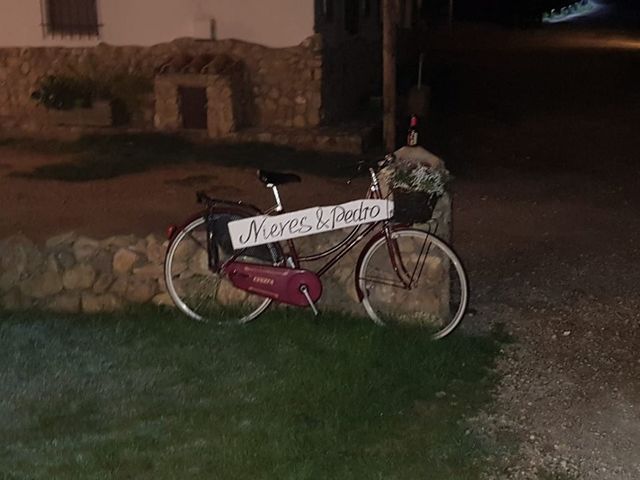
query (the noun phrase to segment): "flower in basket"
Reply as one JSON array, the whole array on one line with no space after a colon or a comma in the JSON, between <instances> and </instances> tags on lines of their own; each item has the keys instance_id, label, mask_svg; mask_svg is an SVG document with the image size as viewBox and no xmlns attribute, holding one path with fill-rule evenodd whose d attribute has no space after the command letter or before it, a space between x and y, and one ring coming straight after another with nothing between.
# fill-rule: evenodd
<instances>
[{"instance_id":1,"label":"flower in basket","mask_svg":"<svg viewBox=\"0 0 640 480\"><path fill-rule=\"evenodd\" d=\"M450 180L450 174L445 168L434 168L422 163L418 163L407 161L398 161L394 166L392 178L392 185L394 190L401 190L407 192L419 192L439 196L443 195Z\"/></svg>"},{"instance_id":2,"label":"flower in basket","mask_svg":"<svg viewBox=\"0 0 640 480\"><path fill-rule=\"evenodd\" d=\"M394 220L403 223L420 223L429 221L438 198L443 195L450 180L450 173L444 168L435 168L423 163L407 161L397 161L394 166L391 178L394 202Z\"/></svg>"}]
</instances>

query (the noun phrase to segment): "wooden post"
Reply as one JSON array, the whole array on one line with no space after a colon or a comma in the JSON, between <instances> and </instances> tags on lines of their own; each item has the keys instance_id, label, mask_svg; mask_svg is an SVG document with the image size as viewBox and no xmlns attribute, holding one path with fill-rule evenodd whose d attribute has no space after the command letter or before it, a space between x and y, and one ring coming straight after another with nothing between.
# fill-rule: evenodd
<instances>
[{"instance_id":1,"label":"wooden post","mask_svg":"<svg viewBox=\"0 0 640 480\"><path fill-rule=\"evenodd\" d=\"M384 145L387 152L391 152L395 150L396 142L396 47L397 39L396 35L397 15L397 0L383 0L382 6L383 26L383 46L382 50L383 58L383 127Z\"/></svg>"}]
</instances>

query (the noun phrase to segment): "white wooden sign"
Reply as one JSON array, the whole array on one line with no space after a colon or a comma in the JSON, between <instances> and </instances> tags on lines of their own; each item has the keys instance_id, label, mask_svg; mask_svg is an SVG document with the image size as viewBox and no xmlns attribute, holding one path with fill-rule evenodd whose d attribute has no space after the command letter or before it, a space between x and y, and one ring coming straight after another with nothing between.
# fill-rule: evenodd
<instances>
[{"instance_id":1,"label":"white wooden sign","mask_svg":"<svg viewBox=\"0 0 640 480\"><path fill-rule=\"evenodd\" d=\"M315 207L288 213L272 216L261 215L229 222L228 226L233 248L238 249L327 232L388 219L393 216L393 202L388 200L372 199L364 199L333 206Z\"/></svg>"}]
</instances>

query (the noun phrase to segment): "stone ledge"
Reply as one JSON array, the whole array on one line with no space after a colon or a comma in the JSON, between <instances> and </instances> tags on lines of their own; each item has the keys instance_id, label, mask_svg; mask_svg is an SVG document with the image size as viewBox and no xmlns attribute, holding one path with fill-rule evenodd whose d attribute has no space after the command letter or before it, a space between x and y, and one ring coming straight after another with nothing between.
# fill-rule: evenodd
<instances>
[{"instance_id":1,"label":"stone ledge","mask_svg":"<svg viewBox=\"0 0 640 480\"><path fill-rule=\"evenodd\" d=\"M43 246L38 246L26 237L19 235L0 240L0 308L15 310L31 308L59 311L92 313L119 310L130 304L149 304L173 306L164 284L163 259L169 241L153 235L142 238L131 235L122 235L101 239L93 239L70 232L49 238ZM364 311L356 295L354 272L357 260L365 243L364 242L350 252L323 277L324 294L319 304L322 309L344 311L364 315ZM301 238L295 241L301 255L316 253L335 245L347 235L344 230ZM447 239L450 227L450 202L447 198L437 204L434 214L439 226L438 235ZM201 274L202 257L193 255L184 263L190 277ZM434 289L435 298L447 298Z\"/></svg>"}]
</instances>

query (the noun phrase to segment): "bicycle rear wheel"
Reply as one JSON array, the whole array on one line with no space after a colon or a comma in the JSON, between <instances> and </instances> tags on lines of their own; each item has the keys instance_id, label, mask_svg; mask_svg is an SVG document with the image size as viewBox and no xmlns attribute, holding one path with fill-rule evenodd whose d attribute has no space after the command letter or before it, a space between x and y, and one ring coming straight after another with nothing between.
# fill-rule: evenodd
<instances>
[{"instance_id":1,"label":"bicycle rear wheel","mask_svg":"<svg viewBox=\"0 0 640 480\"><path fill-rule=\"evenodd\" d=\"M468 288L466 275L461 262L457 256L446 243L425 231L416 229L399 229L391 232L391 238L394 261L386 237L379 238L364 252L357 275L358 286L363 295L362 303L370 318L378 324L420 325L430 330L433 339L440 339L452 332L460 322L466 309L468 298ZM403 283L395 268L401 272L408 284Z\"/></svg>"},{"instance_id":2,"label":"bicycle rear wheel","mask_svg":"<svg viewBox=\"0 0 640 480\"><path fill-rule=\"evenodd\" d=\"M216 238L208 226L209 217L205 215L194 220L177 233L168 248L165 260L165 280L167 291L177 307L188 316L199 321L235 321L246 323L258 317L271 304L271 299L258 296L236 288L224 275L209 268L209 257L208 248L214 249L221 264L233 254L228 238ZM280 250L275 243L249 249L236 259L239 261L275 265L279 263L281 258ZM219 214L226 222L242 218L237 213Z\"/></svg>"}]
</instances>

